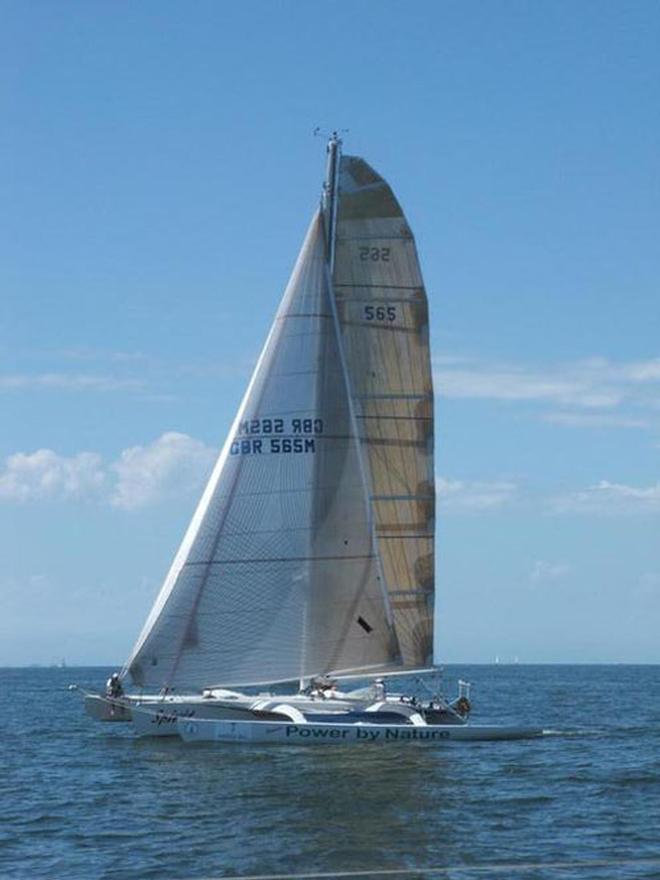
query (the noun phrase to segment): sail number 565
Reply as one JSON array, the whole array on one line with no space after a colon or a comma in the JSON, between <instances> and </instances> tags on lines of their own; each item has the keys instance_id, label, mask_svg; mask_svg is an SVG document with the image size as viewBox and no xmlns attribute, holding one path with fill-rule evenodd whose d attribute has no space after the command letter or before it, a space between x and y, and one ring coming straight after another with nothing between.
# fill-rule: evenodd
<instances>
[{"instance_id":1,"label":"sail number 565","mask_svg":"<svg viewBox=\"0 0 660 880\"><path fill-rule=\"evenodd\" d=\"M365 305L363 313L364 320L368 321L389 322L394 322L397 318L397 311L394 305L385 306L383 305L376 306L372 305Z\"/></svg>"}]
</instances>

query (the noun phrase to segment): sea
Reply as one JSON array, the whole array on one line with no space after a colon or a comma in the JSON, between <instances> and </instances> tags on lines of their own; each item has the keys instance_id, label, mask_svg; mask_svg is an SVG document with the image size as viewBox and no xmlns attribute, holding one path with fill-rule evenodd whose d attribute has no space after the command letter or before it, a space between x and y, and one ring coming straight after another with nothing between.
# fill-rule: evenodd
<instances>
[{"instance_id":1,"label":"sea","mask_svg":"<svg viewBox=\"0 0 660 880\"><path fill-rule=\"evenodd\" d=\"M111 670L103 668L0 669L0 879L59 880L205 880L242 877L340 878L509 878L525 880L600 880L616 878L660 878L660 666L602 665L511 665L445 666L444 689L454 692L458 678L472 682L473 722L536 725L552 732L540 739L509 742L445 742L432 748L421 743L302 745L185 744L175 738L137 739L128 724L100 724L85 715L79 694L67 690L70 683L100 690ZM398 679L395 689L418 689L421 683Z\"/></svg>"}]
</instances>

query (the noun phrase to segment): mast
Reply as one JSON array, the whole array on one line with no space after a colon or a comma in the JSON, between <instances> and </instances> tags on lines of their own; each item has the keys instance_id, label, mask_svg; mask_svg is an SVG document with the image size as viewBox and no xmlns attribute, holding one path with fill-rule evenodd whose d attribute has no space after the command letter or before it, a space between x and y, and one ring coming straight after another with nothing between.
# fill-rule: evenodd
<instances>
[{"instance_id":1,"label":"mast","mask_svg":"<svg viewBox=\"0 0 660 880\"><path fill-rule=\"evenodd\" d=\"M342 141L335 130L328 141L326 177L323 188L322 202L325 224L327 244L327 276L329 301L336 337L339 355L347 396L350 422L357 445L357 455L372 547L375 556L378 579L385 610L387 621L391 629L391 635L400 657L400 649L393 622L393 615L378 544L367 472L368 465L365 461L355 407L353 388L347 364L334 290L334 270L336 247L336 233L339 199L339 179Z\"/></svg>"},{"instance_id":2,"label":"mast","mask_svg":"<svg viewBox=\"0 0 660 880\"><path fill-rule=\"evenodd\" d=\"M334 270L338 197L339 175L342 141L335 130L329 139L327 147L327 156L326 179L323 187L322 206L326 221L327 245L329 270L331 277Z\"/></svg>"}]
</instances>

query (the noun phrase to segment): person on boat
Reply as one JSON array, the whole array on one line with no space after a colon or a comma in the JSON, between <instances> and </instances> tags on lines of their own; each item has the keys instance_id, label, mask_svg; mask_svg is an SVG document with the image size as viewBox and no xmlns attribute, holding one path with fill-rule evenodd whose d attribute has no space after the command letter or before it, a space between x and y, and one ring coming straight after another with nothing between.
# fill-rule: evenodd
<instances>
[{"instance_id":1,"label":"person on boat","mask_svg":"<svg viewBox=\"0 0 660 880\"><path fill-rule=\"evenodd\" d=\"M307 694L314 698L330 699L336 697L337 687L337 682L325 675L320 675L312 679L310 685L306 691Z\"/></svg>"},{"instance_id":2,"label":"person on boat","mask_svg":"<svg viewBox=\"0 0 660 880\"><path fill-rule=\"evenodd\" d=\"M336 698L337 694L337 682L333 680L329 680L321 689L321 694L324 699L332 699Z\"/></svg>"},{"instance_id":3,"label":"person on boat","mask_svg":"<svg viewBox=\"0 0 660 880\"><path fill-rule=\"evenodd\" d=\"M106 695L112 698L118 698L123 696L123 688L118 673L113 673L108 680L106 684Z\"/></svg>"},{"instance_id":4,"label":"person on boat","mask_svg":"<svg viewBox=\"0 0 660 880\"><path fill-rule=\"evenodd\" d=\"M374 702L385 701L386 697L386 690L384 680L381 678L376 678L373 683Z\"/></svg>"}]
</instances>

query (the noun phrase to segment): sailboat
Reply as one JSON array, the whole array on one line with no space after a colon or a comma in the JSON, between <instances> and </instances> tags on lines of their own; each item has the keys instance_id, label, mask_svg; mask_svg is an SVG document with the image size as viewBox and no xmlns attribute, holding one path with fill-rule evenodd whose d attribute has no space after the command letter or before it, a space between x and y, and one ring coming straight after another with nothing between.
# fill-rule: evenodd
<instances>
[{"instance_id":1,"label":"sailboat","mask_svg":"<svg viewBox=\"0 0 660 880\"><path fill-rule=\"evenodd\" d=\"M413 234L391 187L364 159L343 154L337 134L328 142L326 176L319 208L315 212L276 316L222 451L161 590L119 677L138 689L132 696L86 695L87 711L106 720L131 717L139 733L177 732L186 739L286 739L328 741L349 740L377 725L383 739L433 730L435 736L415 738L432 743L459 734L473 738L531 735L529 729L479 728L466 724L470 707L465 683L451 702L437 693L426 703L404 694L388 694L389 676L434 671L435 572L434 402L430 355L428 306ZM355 691L337 688L356 678L372 683ZM291 693L273 693L288 684Z\"/></svg>"}]
</instances>

